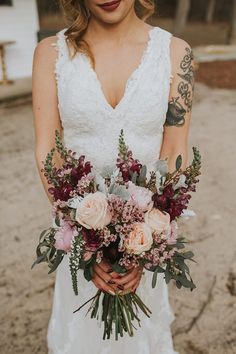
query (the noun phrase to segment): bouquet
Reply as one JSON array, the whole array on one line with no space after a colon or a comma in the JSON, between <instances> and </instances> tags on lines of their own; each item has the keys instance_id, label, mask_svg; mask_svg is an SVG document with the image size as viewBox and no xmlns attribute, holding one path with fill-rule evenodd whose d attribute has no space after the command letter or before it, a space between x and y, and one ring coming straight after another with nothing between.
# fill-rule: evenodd
<instances>
[{"instance_id":1,"label":"bouquet","mask_svg":"<svg viewBox=\"0 0 236 354\"><path fill-rule=\"evenodd\" d=\"M182 159L180 154L176 160L176 167L174 172L168 172L166 160L157 160L153 166L153 170L147 173L147 167L134 158L132 152L126 144L123 129L119 134L118 154L114 171L108 168L101 172L94 170L90 162L85 160L84 154L78 157L75 152L67 149L64 145L57 130L55 136L55 148L48 153L43 165L43 172L50 186L49 191L53 197L53 217L55 221L55 227L51 227L41 233L39 243L36 250L37 258L32 266L45 261L49 268L49 273L54 272L66 254L68 255L72 284L75 295L78 295L77 272L81 269L87 281L91 281L94 274L93 265L104 260L109 261L114 271L123 274L131 267L141 266L152 273L152 288L156 286L158 273L164 273L166 284L173 280L178 288L184 287L192 290L196 287L191 277L189 268L185 261L195 261L193 252L185 249L186 239L177 235L177 221L188 204L191 197L190 192L195 191L201 166L201 157L197 148L193 147L193 161L185 170L181 169ZM124 292L116 291L113 295L98 289L95 295L74 312L90 302L88 311L93 319L100 317L104 328L103 339L109 339L113 332L116 340L126 332L133 337L135 321L140 325L139 311L150 317L151 311L144 303L135 291ZM56 150L63 161L62 167L56 169L53 159Z\"/></svg>"}]
</instances>

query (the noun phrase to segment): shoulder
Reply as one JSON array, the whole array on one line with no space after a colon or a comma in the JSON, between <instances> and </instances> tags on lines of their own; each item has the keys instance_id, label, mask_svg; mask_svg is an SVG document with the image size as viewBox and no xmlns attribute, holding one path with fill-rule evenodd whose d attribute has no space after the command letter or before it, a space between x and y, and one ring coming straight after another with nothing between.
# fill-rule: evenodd
<instances>
[{"instance_id":1,"label":"shoulder","mask_svg":"<svg viewBox=\"0 0 236 354\"><path fill-rule=\"evenodd\" d=\"M35 48L34 53L34 60L36 60L37 61L42 59L47 62L54 60L57 55L57 51L55 49L56 44L58 39L57 36L51 36L46 38L45 38L40 41Z\"/></svg>"},{"instance_id":2,"label":"shoulder","mask_svg":"<svg viewBox=\"0 0 236 354\"><path fill-rule=\"evenodd\" d=\"M178 70L181 63L186 61L186 62L194 64L194 60L193 53L192 49L188 42L184 40L174 36L172 36L170 44L170 53L172 66L174 70L174 72L176 68Z\"/></svg>"}]
</instances>

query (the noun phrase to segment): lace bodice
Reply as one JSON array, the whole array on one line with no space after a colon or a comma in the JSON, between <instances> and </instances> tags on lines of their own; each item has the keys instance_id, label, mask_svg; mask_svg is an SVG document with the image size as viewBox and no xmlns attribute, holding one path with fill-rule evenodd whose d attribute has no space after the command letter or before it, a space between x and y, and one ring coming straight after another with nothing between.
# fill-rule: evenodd
<instances>
[{"instance_id":1,"label":"lace bodice","mask_svg":"<svg viewBox=\"0 0 236 354\"><path fill-rule=\"evenodd\" d=\"M149 39L139 65L133 72L127 81L124 94L118 105L114 108L108 103L103 93L101 85L96 73L92 67L89 58L83 53L77 53L74 59L70 59L64 33L66 29L57 32L57 41L54 45L58 51L58 55L55 65L55 72L58 94L58 105L61 121L63 127L64 141L67 147L75 151L79 154L84 154L96 169L101 169L106 165L114 166L116 160L119 134L123 127L126 141L134 156L147 165L151 164L158 158L162 141L163 127L166 117L171 76L170 53L170 33L158 27L152 27L149 31Z\"/></svg>"}]
</instances>

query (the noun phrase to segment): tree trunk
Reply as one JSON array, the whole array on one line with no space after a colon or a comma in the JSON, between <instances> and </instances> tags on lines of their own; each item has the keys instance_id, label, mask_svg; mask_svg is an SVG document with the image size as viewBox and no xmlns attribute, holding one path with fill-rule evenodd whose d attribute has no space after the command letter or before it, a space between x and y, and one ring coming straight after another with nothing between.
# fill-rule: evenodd
<instances>
[{"instance_id":1,"label":"tree trunk","mask_svg":"<svg viewBox=\"0 0 236 354\"><path fill-rule=\"evenodd\" d=\"M190 0L178 0L175 18L174 25L174 31L173 29L174 34L182 34L183 31L187 22L189 12L190 8Z\"/></svg>"},{"instance_id":2,"label":"tree trunk","mask_svg":"<svg viewBox=\"0 0 236 354\"><path fill-rule=\"evenodd\" d=\"M216 4L216 0L208 0L207 8L206 17L206 21L207 23L211 23L213 20L214 13Z\"/></svg>"},{"instance_id":3,"label":"tree trunk","mask_svg":"<svg viewBox=\"0 0 236 354\"><path fill-rule=\"evenodd\" d=\"M229 44L236 44L236 0L233 0L231 19L229 34L228 40Z\"/></svg>"}]
</instances>

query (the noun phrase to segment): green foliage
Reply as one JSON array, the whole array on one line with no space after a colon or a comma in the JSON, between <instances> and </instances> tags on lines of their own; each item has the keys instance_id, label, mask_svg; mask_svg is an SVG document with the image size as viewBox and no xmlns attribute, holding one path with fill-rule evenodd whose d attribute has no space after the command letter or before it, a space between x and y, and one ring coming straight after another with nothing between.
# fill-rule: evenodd
<instances>
[{"instance_id":1,"label":"green foliage","mask_svg":"<svg viewBox=\"0 0 236 354\"><path fill-rule=\"evenodd\" d=\"M69 265L71 276L72 281L72 285L74 292L75 295L78 295L78 290L77 273L80 268L80 261L82 252L82 248L84 243L83 238L81 234L80 234L76 236L75 236L72 242L72 243L69 260Z\"/></svg>"},{"instance_id":2,"label":"green foliage","mask_svg":"<svg viewBox=\"0 0 236 354\"><path fill-rule=\"evenodd\" d=\"M175 281L177 288L183 287L188 288L192 291L196 286L193 281L190 275L190 271L186 261L191 261L195 262L193 258L194 256L192 251L179 252L178 249L184 249L186 244L185 238L181 237L177 239L177 243L172 245L176 250L173 257L169 260L167 262L165 269L159 266L153 269L152 285L153 289L156 285L158 273L163 273L164 271L165 280L167 284L173 279Z\"/></svg>"},{"instance_id":3,"label":"green foliage","mask_svg":"<svg viewBox=\"0 0 236 354\"><path fill-rule=\"evenodd\" d=\"M125 142L124 137L124 133L123 129L121 129L119 137L119 141L118 148L120 156L124 161L127 161L128 159L128 148Z\"/></svg>"},{"instance_id":4,"label":"green foliage","mask_svg":"<svg viewBox=\"0 0 236 354\"><path fill-rule=\"evenodd\" d=\"M64 256L65 252L61 250L57 250L54 246L55 241L54 237L56 229L50 228L50 229L44 230L40 235L39 239L39 243L36 249L36 253L37 257L35 261L32 265L31 269L37 264L44 262L48 263L49 270L48 274L49 274L55 271L62 260Z\"/></svg>"},{"instance_id":5,"label":"green foliage","mask_svg":"<svg viewBox=\"0 0 236 354\"><path fill-rule=\"evenodd\" d=\"M177 157L175 167L176 165L176 170L179 170L181 168L182 162L182 156L181 155L177 155L179 156Z\"/></svg>"}]
</instances>

